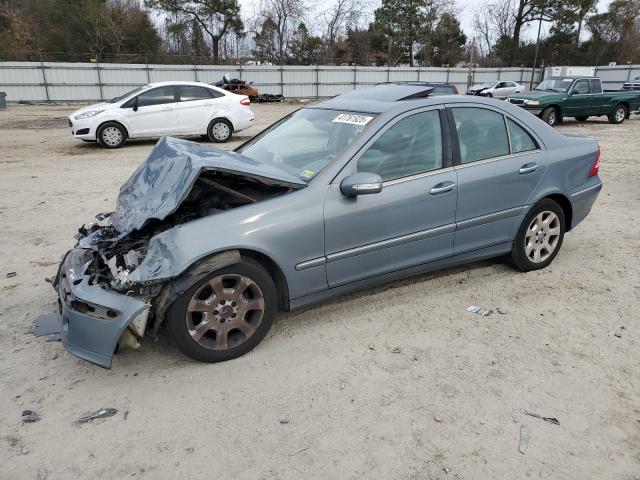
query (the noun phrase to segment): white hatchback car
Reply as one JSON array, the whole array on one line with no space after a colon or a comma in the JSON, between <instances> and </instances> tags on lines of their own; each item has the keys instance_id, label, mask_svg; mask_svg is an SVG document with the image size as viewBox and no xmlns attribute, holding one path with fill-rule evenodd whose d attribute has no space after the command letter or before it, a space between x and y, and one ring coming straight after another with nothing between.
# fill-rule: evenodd
<instances>
[{"instance_id":1,"label":"white hatchback car","mask_svg":"<svg viewBox=\"0 0 640 480\"><path fill-rule=\"evenodd\" d=\"M234 132L248 128L253 125L255 119L248 96L238 95L207 84L196 82L173 82L148 83L110 101L92 105L73 112L68 118L73 137L86 141L96 141L105 148L117 148L123 145L128 138L150 138L168 135L180 136L207 135L211 141L220 143L228 141Z\"/></svg>"}]
</instances>

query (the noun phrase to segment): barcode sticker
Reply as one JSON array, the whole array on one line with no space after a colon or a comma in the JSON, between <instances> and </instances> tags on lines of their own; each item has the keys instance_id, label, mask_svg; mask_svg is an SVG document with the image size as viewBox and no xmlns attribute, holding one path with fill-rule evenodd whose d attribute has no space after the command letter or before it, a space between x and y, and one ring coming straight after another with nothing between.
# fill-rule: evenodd
<instances>
[{"instance_id":1,"label":"barcode sticker","mask_svg":"<svg viewBox=\"0 0 640 480\"><path fill-rule=\"evenodd\" d=\"M363 126L370 122L374 118L370 116L361 115L357 114L340 114L332 120L335 123L343 123Z\"/></svg>"}]
</instances>

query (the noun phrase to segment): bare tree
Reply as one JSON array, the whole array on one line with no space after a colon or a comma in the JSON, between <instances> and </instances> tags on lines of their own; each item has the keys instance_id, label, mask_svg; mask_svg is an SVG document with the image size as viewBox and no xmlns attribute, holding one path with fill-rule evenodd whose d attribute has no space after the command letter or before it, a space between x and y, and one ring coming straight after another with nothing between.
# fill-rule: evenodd
<instances>
[{"instance_id":1,"label":"bare tree","mask_svg":"<svg viewBox=\"0 0 640 480\"><path fill-rule=\"evenodd\" d=\"M282 64L286 59L287 49L293 30L302 16L305 7L302 0L262 0L260 16L262 17L262 26L266 21L273 22L275 33L275 49L277 53L277 60Z\"/></svg>"}]
</instances>

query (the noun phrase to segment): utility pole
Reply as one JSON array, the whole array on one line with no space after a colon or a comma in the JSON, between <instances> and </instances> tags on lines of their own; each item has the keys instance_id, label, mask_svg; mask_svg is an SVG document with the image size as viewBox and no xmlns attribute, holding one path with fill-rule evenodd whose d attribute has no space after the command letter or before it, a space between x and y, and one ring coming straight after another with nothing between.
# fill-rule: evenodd
<instances>
[{"instance_id":1,"label":"utility pole","mask_svg":"<svg viewBox=\"0 0 640 480\"><path fill-rule=\"evenodd\" d=\"M538 53L542 22L543 18L543 10L541 7L540 12L539 25L537 35L535 51L534 58L533 67L531 75L530 80L529 90L533 90L532 89L535 73L537 62Z\"/></svg>"}]
</instances>

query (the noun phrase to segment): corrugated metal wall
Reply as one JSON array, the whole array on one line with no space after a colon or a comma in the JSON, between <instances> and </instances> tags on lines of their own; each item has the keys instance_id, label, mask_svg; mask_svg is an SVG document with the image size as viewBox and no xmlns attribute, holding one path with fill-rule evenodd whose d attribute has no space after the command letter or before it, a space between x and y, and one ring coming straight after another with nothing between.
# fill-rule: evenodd
<instances>
[{"instance_id":1,"label":"corrugated metal wall","mask_svg":"<svg viewBox=\"0 0 640 480\"><path fill-rule=\"evenodd\" d=\"M233 66L137 64L38 62L0 62L0 91L7 92L7 101L89 101L113 98L141 84L173 80L199 81L214 84L227 72L231 77L251 81L263 93L283 94L287 98L331 97L359 87L390 81L436 81L453 83L461 91L465 90L470 73L472 82L500 80L512 80L523 83L528 86L532 71L524 68L479 68L472 71L462 68L436 68L325 66L257 66L237 65ZM536 71L535 84L539 79L541 71Z\"/></svg>"}]
</instances>

